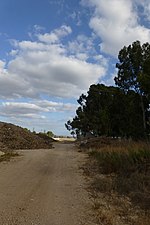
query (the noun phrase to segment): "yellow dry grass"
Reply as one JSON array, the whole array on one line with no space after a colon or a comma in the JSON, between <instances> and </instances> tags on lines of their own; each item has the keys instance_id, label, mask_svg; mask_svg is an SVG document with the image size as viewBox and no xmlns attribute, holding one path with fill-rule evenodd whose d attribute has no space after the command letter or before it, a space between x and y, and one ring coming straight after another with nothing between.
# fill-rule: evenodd
<instances>
[{"instance_id":1,"label":"yellow dry grass","mask_svg":"<svg viewBox=\"0 0 150 225\"><path fill-rule=\"evenodd\" d=\"M88 149L89 155L89 160L85 167L85 173L90 179L90 185L89 189L93 200L93 210L95 214L97 224L106 225L149 225L150 217L150 143L148 142L119 141L110 142L110 139L108 144L106 140L106 143L97 143L94 149L94 143L92 143L92 148Z\"/></svg>"}]
</instances>

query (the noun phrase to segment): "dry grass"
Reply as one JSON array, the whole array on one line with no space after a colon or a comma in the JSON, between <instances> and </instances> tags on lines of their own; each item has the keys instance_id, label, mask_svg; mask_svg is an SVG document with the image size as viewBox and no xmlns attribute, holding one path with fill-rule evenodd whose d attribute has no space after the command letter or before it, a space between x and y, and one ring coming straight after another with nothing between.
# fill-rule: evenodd
<instances>
[{"instance_id":1,"label":"dry grass","mask_svg":"<svg viewBox=\"0 0 150 225\"><path fill-rule=\"evenodd\" d=\"M98 224L109 225L148 225L150 220L150 144L148 143L139 142L115 141L110 144L104 143L106 144L97 144L102 147L92 149L91 147L89 150L89 161L85 168L85 172L87 176L91 178L91 182L90 190L93 201L93 209L95 212Z\"/></svg>"},{"instance_id":2,"label":"dry grass","mask_svg":"<svg viewBox=\"0 0 150 225\"><path fill-rule=\"evenodd\" d=\"M99 163L99 167L100 167L102 172L106 174L115 173L122 173L127 176L134 172L146 173L149 172L150 168L150 144L143 143L130 143L132 144L127 143L124 145L121 144L120 146L107 146L99 149L93 150L89 153L89 154L95 158L96 158Z\"/></svg>"}]
</instances>

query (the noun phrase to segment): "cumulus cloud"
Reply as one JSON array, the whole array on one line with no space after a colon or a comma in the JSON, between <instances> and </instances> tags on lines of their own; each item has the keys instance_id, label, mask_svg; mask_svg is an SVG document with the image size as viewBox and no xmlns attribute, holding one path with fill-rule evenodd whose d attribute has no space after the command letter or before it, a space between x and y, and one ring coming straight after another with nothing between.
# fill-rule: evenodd
<instances>
[{"instance_id":1,"label":"cumulus cloud","mask_svg":"<svg viewBox=\"0 0 150 225\"><path fill-rule=\"evenodd\" d=\"M0 116L6 117L10 117L15 118L17 114L17 118L29 118L31 119L36 118L42 119L46 118L46 114L44 117L43 113L60 112L74 112L77 107L77 105L76 104L68 103L56 102L45 100L37 100L39 101L27 102L2 102L2 104L0 106Z\"/></svg>"},{"instance_id":2,"label":"cumulus cloud","mask_svg":"<svg viewBox=\"0 0 150 225\"><path fill-rule=\"evenodd\" d=\"M0 61L0 73L6 73L5 66L5 62L1 60Z\"/></svg>"},{"instance_id":3,"label":"cumulus cloud","mask_svg":"<svg viewBox=\"0 0 150 225\"><path fill-rule=\"evenodd\" d=\"M42 118L42 115L38 115L39 113L44 112L48 112L48 109L42 108L41 107L36 105L32 103L22 102L3 102L1 106L0 107L0 114L1 116L10 117L16 117L16 114L18 118L23 118L21 117L28 118Z\"/></svg>"},{"instance_id":4,"label":"cumulus cloud","mask_svg":"<svg viewBox=\"0 0 150 225\"><path fill-rule=\"evenodd\" d=\"M64 132L65 125L64 127L65 122L68 120L68 115L73 114L76 108L76 104L58 102L45 100L34 100L30 102L16 102L12 101L2 102L0 105L0 116L1 120L7 122L15 124L23 127L27 127L31 130L36 130L37 132L47 130L45 131L51 130L56 134L60 135L65 134L69 134L66 132L68 131Z\"/></svg>"},{"instance_id":5,"label":"cumulus cloud","mask_svg":"<svg viewBox=\"0 0 150 225\"><path fill-rule=\"evenodd\" d=\"M73 111L77 108L77 104L70 103L56 102L45 100L38 100L40 101L36 101L36 105L37 105L43 108L43 107L47 109L50 112L59 112L70 111L75 112Z\"/></svg>"},{"instance_id":6,"label":"cumulus cloud","mask_svg":"<svg viewBox=\"0 0 150 225\"><path fill-rule=\"evenodd\" d=\"M62 25L59 29L55 29L55 30L49 33L41 34L39 34L37 35L39 40L45 43L56 43L60 41L60 39L66 36L72 32L72 30L70 26Z\"/></svg>"},{"instance_id":7,"label":"cumulus cloud","mask_svg":"<svg viewBox=\"0 0 150 225\"><path fill-rule=\"evenodd\" d=\"M100 47L101 51L116 56L121 48L125 45L131 44L134 41L139 40L143 43L144 42L150 41L150 29L140 25L139 19L139 13L138 8L139 0L130 1L132 0L107 0L107 5L105 0L82 0L82 4L87 6L87 5L93 9L93 14L90 19L89 25L94 32L99 36L101 40ZM149 1L146 0L141 3L148 18L149 6Z\"/></svg>"},{"instance_id":8,"label":"cumulus cloud","mask_svg":"<svg viewBox=\"0 0 150 225\"><path fill-rule=\"evenodd\" d=\"M86 60L89 58L93 57L94 53L95 55L96 53L94 46L94 38L92 37L88 37L84 35L78 35L76 39L72 41L69 41L68 43L68 47L67 47L70 53L73 55L77 58L83 60L81 59Z\"/></svg>"},{"instance_id":9,"label":"cumulus cloud","mask_svg":"<svg viewBox=\"0 0 150 225\"><path fill-rule=\"evenodd\" d=\"M145 18L145 20L150 22L150 1L148 0L141 0L143 1L139 0L134 0L133 3L136 8L139 7L143 10L140 11L140 13L143 18L144 20Z\"/></svg>"},{"instance_id":10,"label":"cumulus cloud","mask_svg":"<svg viewBox=\"0 0 150 225\"><path fill-rule=\"evenodd\" d=\"M8 62L6 67L4 62L1 61L0 66L0 83L1 81L0 97L4 99L9 98L23 97L34 98L39 98L43 94L52 97L59 97L66 98L77 97L83 92L87 91L91 83L97 82L99 78L105 75L107 65L99 62L94 64L85 59L89 58L88 54L92 53L92 41L85 38L85 36L80 36L77 38L78 44L80 41L80 45L77 52L74 51L77 45L76 42L68 44L62 44L61 40L67 35L71 32L71 28L67 26L63 26L58 29L54 30L50 35L53 33L58 37L55 40L45 39L46 36L38 33L36 41L25 41L27 40L20 41L12 40L13 48L9 54L13 55L13 59ZM89 46L86 51L85 45L81 44L81 42L86 42Z\"/></svg>"},{"instance_id":11,"label":"cumulus cloud","mask_svg":"<svg viewBox=\"0 0 150 225\"><path fill-rule=\"evenodd\" d=\"M0 91L0 97L3 99L12 99L21 97L23 93L26 94L26 97L31 97L29 96L35 97L35 93L33 91L31 85L28 89L28 92L26 88L27 87L29 83L22 78L23 77L18 76L18 74L12 72L11 74L8 70L7 68L6 70L6 63L2 61L0 61L0 82L1 86Z\"/></svg>"}]
</instances>

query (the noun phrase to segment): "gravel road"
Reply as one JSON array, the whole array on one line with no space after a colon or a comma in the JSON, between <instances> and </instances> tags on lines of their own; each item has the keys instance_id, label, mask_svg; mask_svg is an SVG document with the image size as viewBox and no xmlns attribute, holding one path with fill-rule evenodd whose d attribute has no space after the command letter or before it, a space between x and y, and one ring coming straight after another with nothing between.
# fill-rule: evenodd
<instances>
[{"instance_id":1,"label":"gravel road","mask_svg":"<svg viewBox=\"0 0 150 225\"><path fill-rule=\"evenodd\" d=\"M79 153L72 144L68 144L56 143L54 149L44 150L25 150L19 151L20 156L12 159L10 162L4 162L0 163L0 225L78 225L89 224L89 220L87 214L90 207L88 195L85 189L86 184L81 171L79 168L85 160L85 156L83 153Z\"/></svg>"}]
</instances>

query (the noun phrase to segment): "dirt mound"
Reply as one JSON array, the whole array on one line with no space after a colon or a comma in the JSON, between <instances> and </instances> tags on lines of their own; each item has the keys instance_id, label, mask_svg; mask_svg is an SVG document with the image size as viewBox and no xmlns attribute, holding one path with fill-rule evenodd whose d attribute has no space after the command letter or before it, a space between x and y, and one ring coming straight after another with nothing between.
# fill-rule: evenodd
<instances>
[{"instance_id":1,"label":"dirt mound","mask_svg":"<svg viewBox=\"0 0 150 225\"><path fill-rule=\"evenodd\" d=\"M15 125L8 123L0 122L0 150L15 149L45 149L52 148L52 140L53 139L49 138L49 141L44 140L43 138L25 129Z\"/></svg>"},{"instance_id":2,"label":"dirt mound","mask_svg":"<svg viewBox=\"0 0 150 225\"><path fill-rule=\"evenodd\" d=\"M3 144L0 140L0 151L7 151L8 149L4 144L4 142Z\"/></svg>"}]
</instances>

